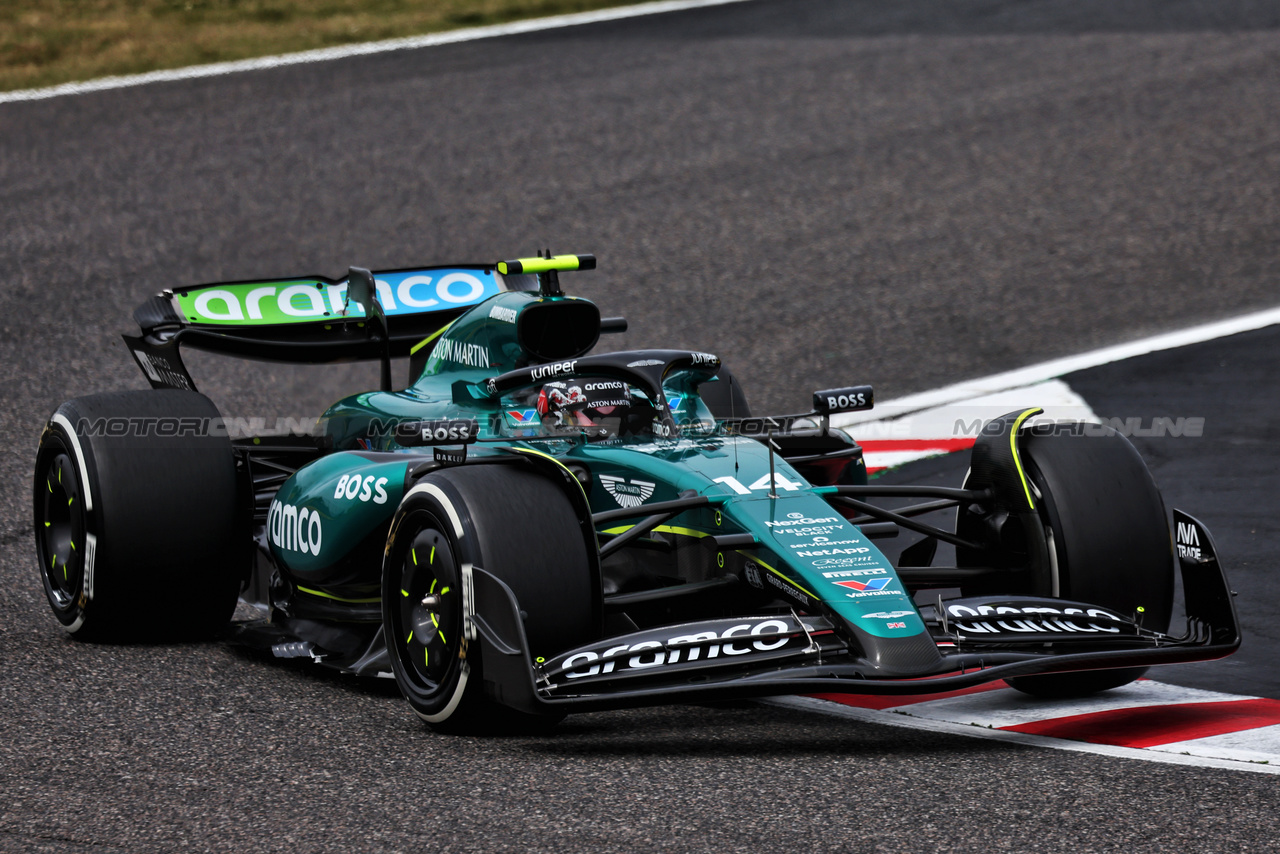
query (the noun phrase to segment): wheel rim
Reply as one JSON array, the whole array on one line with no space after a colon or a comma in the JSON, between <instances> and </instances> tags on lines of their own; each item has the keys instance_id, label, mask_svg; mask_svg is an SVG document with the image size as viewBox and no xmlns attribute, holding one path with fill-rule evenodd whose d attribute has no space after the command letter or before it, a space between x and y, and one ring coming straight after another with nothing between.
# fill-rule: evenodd
<instances>
[{"instance_id":1,"label":"wheel rim","mask_svg":"<svg viewBox=\"0 0 1280 854\"><path fill-rule=\"evenodd\" d=\"M81 594L85 543L84 509L74 464L69 455L64 451L53 454L43 470L43 486L36 504L36 529L42 572L52 604L60 611L65 611L76 605Z\"/></svg>"},{"instance_id":2,"label":"wheel rim","mask_svg":"<svg viewBox=\"0 0 1280 854\"><path fill-rule=\"evenodd\" d=\"M430 697L449 685L458 666L462 639L460 574L449 539L438 530L429 525L417 530L400 561L400 580L393 620L399 657L410 680L418 690Z\"/></svg>"}]
</instances>

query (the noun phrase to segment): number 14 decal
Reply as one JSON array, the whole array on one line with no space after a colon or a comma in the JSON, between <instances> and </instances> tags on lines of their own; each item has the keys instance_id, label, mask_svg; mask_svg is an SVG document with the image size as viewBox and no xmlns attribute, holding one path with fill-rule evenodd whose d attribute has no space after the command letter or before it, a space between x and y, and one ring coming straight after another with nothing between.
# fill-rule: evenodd
<instances>
[{"instance_id":1,"label":"number 14 decal","mask_svg":"<svg viewBox=\"0 0 1280 854\"><path fill-rule=\"evenodd\" d=\"M764 475L747 487L735 478L730 476L716 478L714 482L724 484L740 495L750 495L752 491L767 491L771 488L769 475ZM790 481L780 474L774 473L772 488L793 491L802 488L800 483Z\"/></svg>"}]
</instances>

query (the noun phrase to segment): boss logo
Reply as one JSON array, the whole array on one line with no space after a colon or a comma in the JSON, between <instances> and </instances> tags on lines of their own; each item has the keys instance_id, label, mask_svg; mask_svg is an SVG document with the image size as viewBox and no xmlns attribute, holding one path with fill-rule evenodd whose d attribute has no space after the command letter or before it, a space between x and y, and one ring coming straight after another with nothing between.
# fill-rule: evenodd
<instances>
[{"instance_id":1,"label":"boss logo","mask_svg":"<svg viewBox=\"0 0 1280 854\"><path fill-rule=\"evenodd\" d=\"M477 441L479 429L477 419L445 419L428 421L404 422L397 426L396 439L399 444L406 447L428 446L443 444L467 444Z\"/></svg>"},{"instance_id":2,"label":"boss logo","mask_svg":"<svg viewBox=\"0 0 1280 854\"><path fill-rule=\"evenodd\" d=\"M388 481L388 477L375 477L371 475L363 477L356 475L344 475L339 479L333 497L337 499L358 500L364 502L372 501L376 504L384 504L389 499L384 487Z\"/></svg>"},{"instance_id":3,"label":"boss logo","mask_svg":"<svg viewBox=\"0 0 1280 854\"><path fill-rule=\"evenodd\" d=\"M813 407L816 412L823 414L864 410L874 408L874 393L872 385L859 386L818 391L814 392L813 401Z\"/></svg>"}]
</instances>

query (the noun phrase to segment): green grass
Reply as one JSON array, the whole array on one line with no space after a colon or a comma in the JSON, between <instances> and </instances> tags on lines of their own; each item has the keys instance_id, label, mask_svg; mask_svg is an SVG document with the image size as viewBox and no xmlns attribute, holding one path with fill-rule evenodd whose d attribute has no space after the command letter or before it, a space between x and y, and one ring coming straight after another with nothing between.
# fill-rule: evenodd
<instances>
[{"instance_id":1,"label":"green grass","mask_svg":"<svg viewBox=\"0 0 1280 854\"><path fill-rule=\"evenodd\" d=\"M128 74L371 41L624 5L636 0L357 0L0 0L0 91L38 87L111 75Z\"/></svg>"}]
</instances>

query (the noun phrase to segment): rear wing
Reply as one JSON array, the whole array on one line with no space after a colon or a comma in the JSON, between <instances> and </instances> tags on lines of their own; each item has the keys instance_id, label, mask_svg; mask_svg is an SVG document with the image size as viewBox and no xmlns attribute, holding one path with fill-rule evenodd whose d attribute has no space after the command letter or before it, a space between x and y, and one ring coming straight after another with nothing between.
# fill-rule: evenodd
<instances>
[{"instance_id":1,"label":"rear wing","mask_svg":"<svg viewBox=\"0 0 1280 854\"><path fill-rule=\"evenodd\" d=\"M505 290L537 290L537 276L530 274L502 275L496 265L467 264L377 271L371 274L380 308L370 317L358 295L363 290L357 281L356 297L348 296L348 282L362 270L337 280L321 276L205 284L168 290L147 300L133 312L142 334L123 338L153 387L195 390L195 385L183 363L178 347L184 346L246 358L308 364L411 356L422 362L446 327L471 307Z\"/></svg>"}]
</instances>

